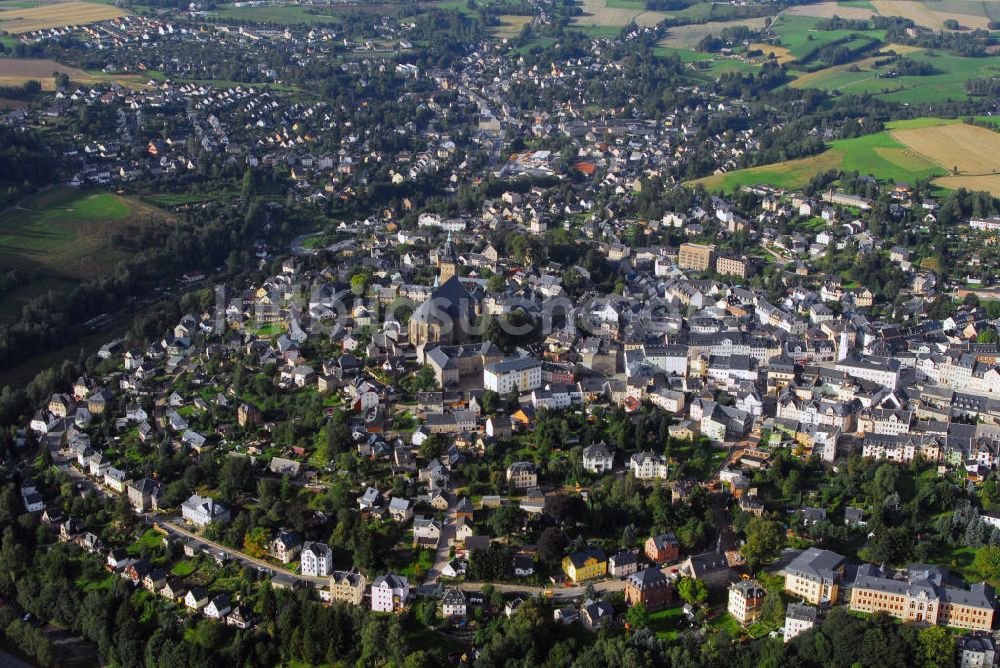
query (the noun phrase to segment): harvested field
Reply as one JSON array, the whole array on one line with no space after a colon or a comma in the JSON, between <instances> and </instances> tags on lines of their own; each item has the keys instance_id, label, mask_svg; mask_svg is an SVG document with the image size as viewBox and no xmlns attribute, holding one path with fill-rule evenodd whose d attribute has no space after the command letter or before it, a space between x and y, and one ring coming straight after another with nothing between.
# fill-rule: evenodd
<instances>
[{"instance_id":1,"label":"harvested field","mask_svg":"<svg viewBox=\"0 0 1000 668\"><path fill-rule=\"evenodd\" d=\"M66 2L27 8L14 8L0 11L0 29L13 34L18 34L42 29L62 27L70 25L82 25L111 19L126 15L125 11L110 5L85 2Z\"/></svg>"},{"instance_id":2,"label":"harvested field","mask_svg":"<svg viewBox=\"0 0 1000 668\"><path fill-rule=\"evenodd\" d=\"M931 5L914 0L872 0L873 5L881 16L899 16L905 18L912 19L916 24L939 30L944 29L943 21L953 18L964 28L980 29L987 30L989 21L986 16L965 14L947 11L945 3L935 3Z\"/></svg>"},{"instance_id":3,"label":"harvested field","mask_svg":"<svg viewBox=\"0 0 1000 668\"><path fill-rule=\"evenodd\" d=\"M523 26L531 23L533 17L520 15L500 15L501 26L492 27L492 32L498 37L511 39L520 35Z\"/></svg>"},{"instance_id":4,"label":"harvested field","mask_svg":"<svg viewBox=\"0 0 1000 668\"><path fill-rule=\"evenodd\" d=\"M867 19L876 14L872 9L859 7L844 6L834 2L823 2L818 4L798 5L785 10L786 15L820 18L831 18L835 16L845 19L857 19L862 20Z\"/></svg>"},{"instance_id":5,"label":"harvested field","mask_svg":"<svg viewBox=\"0 0 1000 668\"><path fill-rule=\"evenodd\" d=\"M988 192L995 197L1000 197L1000 175L984 175L982 176L948 176L935 179L935 184L948 189L955 189L964 188L971 191L984 191Z\"/></svg>"},{"instance_id":6,"label":"harvested field","mask_svg":"<svg viewBox=\"0 0 1000 668\"><path fill-rule=\"evenodd\" d=\"M893 130L891 134L894 139L959 177L975 177L992 176L1000 172L1000 133L979 127L960 123L931 127ZM953 172L957 168L957 175Z\"/></svg>"},{"instance_id":7,"label":"harvested field","mask_svg":"<svg viewBox=\"0 0 1000 668\"><path fill-rule=\"evenodd\" d=\"M624 27L634 21L638 26L654 26L669 16L666 12L639 10L626 7L609 7L606 0L583 0L582 6L584 14L573 19L573 25L592 26Z\"/></svg>"},{"instance_id":8,"label":"harvested field","mask_svg":"<svg viewBox=\"0 0 1000 668\"><path fill-rule=\"evenodd\" d=\"M686 25L668 29L666 37L657 44L663 47L688 48L694 49L702 39L709 35L719 35L724 28L738 26L746 26L755 30L763 28L767 19L761 16L760 18L756 18L714 22L701 24Z\"/></svg>"},{"instance_id":9,"label":"harvested field","mask_svg":"<svg viewBox=\"0 0 1000 668\"><path fill-rule=\"evenodd\" d=\"M761 43L751 43L748 49L752 51L757 50L762 51L766 60L769 56L773 55L776 61L780 64L791 62L795 60L788 49L784 47Z\"/></svg>"},{"instance_id":10,"label":"harvested field","mask_svg":"<svg viewBox=\"0 0 1000 668\"><path fill-rule=\"evenodd\" d=\"M54 90L53 72L66 73L74 83L91 84L103 81L115 81L122 84L137 87L145 84L146 79L139 75L107 75L99 73L93 74L80 69L65 65L50 59L37 59L5 58L0 60L0 85L15 86L22 85L30 80L36 80L40 82L44 90Z\"/></svg>"}]
</instances>

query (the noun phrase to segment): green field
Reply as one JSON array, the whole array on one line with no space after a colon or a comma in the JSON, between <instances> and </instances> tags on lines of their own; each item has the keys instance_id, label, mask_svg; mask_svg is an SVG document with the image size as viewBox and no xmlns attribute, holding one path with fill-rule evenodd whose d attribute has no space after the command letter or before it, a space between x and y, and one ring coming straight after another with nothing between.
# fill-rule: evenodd
<instances>
[{"instance_id":1,"label":"green field","mask_svg":"<svg viewBox=\"0 0 1000 668\"><path fill-rule=\"evenodd\" d=\"M739 170L725 174L715 175L696 180L692 184L702 184L709 190L736 191L742 186L764 184L786 189L796 189L805 186L814 175L830 170L857 171L863 175L872 175L881 180L909 181L943 175L947 172L930 161L915 153L891 137L889 131L895 129L909 129L957 122L948 120L924 118L890 123L885 131L861 137L831 142L827 150L817 155L770 165Z\"/></svg>"},{"instance_id":2,"label":"green field","mask_svg":"<svg viewBox=\"0 0 1000 668\"><path fill-rule=\"evenodd\" d=\"M873 94L894 102L927 103L969 99L965 89L965 82L970 79L995 77L1000 76L1000 57L966 58L939 51L922 51L905 55L909 60L931 64L937 73L925 76L907 76L888 78L875 78L879 71L866 62L858 63L858 71L851 71L846 67L841 66L813 73L795 85L840 91L846 94Z\"/></svg>"},{"instance_id":3,"label":"green field","mask_svg":"<svg viewBox=\"0 0 1000 668\"><path fill-rule=\"evenodd\" d=\"M230 5L225 5L212 11L212 16L218 18L251 21L284 25L313 24L324 24L337 23L337 17L330 15L323 15L307 13L303 7L291 5L283 6L241 7L234 7Z\"/></svg>"},{"instance_id":4,"label":"green field","mask_svg":"<svg viewBox=\"0 0 1000 668\"><path fill-rule=\"evenodd\" d=\"M118 262L126 257L126 252L113 247L110 241L112 235L128 229L140 221L170 221L169 214L136 200L110 193L66 188L54 188L33 196L8 209L0 217L0 270L20 269L31 277L28 283L0 296L0 321L17 319L25 302L50 290L58 292L71 288L77 281L98 277L112 270Z\"/></svg>"},{"instance_id":5,"label":"green field","mask_svg":"<svg viewBox=\"0 0 1000 668\"><path fill-rule=\"evenodd\" d=\"M132 217L136 208L136 204L115 194L74 190L69 188L56 188L32 197L0 216L0 264L10 267L35 268L46 267L61 275L81 278L94 275L110 268L123 254L109 248L107 241L109 235Z\"/></svg>"},{"instance_id":6,"label":"green field","mask_svg":"<svg viewBox=\"0 0 1000 668\"><path fill-rule=\"evenodd\" d=\"M875 30L862 32L853 30L817 30L816 27L823 19L808 17L783 15L773 23L772 31L780 38L780 46L787 48L796 59L803 59L821 47L843 39L858 35L874 39L884 39L884 31Z\"/></svg>"}]
</instances>

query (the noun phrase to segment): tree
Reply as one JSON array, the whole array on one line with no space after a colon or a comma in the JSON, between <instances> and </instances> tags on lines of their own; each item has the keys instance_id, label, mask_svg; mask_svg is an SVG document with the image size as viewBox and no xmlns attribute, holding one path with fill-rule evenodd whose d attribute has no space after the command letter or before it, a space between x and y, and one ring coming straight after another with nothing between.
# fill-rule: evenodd
<instances>
[{"instance_id":1,"label":"tree","mask_svg":"<svg viewBox=\"0 0 1000 668\"><path fill-rule=\"evenodd\" d=\"M244 534L243 545L245 551L252 556L258 558L263 557L267 552L270 540L270 533L267 528L260 527L256 527Z\"/></svg>"},{"instance_id":2,"label":"tree","mask_svg":"<svg viewBox=\"0 0 1000 668\"><path fill-rule=\"evenodd\" d=\"M501 274L495 274L488 279L487 284L487 290L492 293L502 292L506 286L506 278Z\"/></svg>"},{"instance_id":3,"label":"tree","mask_svg":"<svg viewBox=\"0 0 1000 668\"><path fill-rule=\"evenodd\" d=\"M783 531L779 523L760 517L753 517L746 527L746 541L740 549L740 553L746 560L751 571L756 571L759 566L777 556L784 543Z\"/></svg>"},{"instance_id":4,"label":"tree","mask_svg":"<svg viewBox=\"0 0 1000 668\"><path fill-rule=\"evenodd\" d=\"M484 390L482 397L482 410L485 415L494 415L498 409L500 397L497 392L490 390Z\"/></svg>"},{"instance_id":5,"label":"tree","mask_svg":"<svg viewBox=\"0 0 1000 668\"><path fill-rule=\"evenodd\" d=\"M946 668L954 665L955 661L956 642L948 630L939 626L932 626L920 631L919 636L920 655L923 659L923 665L929 668Z\"/></svg>"},{"instance_id":6,"label":"tree","mask_svg":"<svg viewBox=\"0 0 1000 668\"><path fill-rule=\"evenodd\" d=\"M507 536L509 538L512 533L518 530L523 526L524 516L524 511L517 506L513 505L501 505L494 513L490 520L490 525L495 534Z\"/></svg>"},{"instance_id":7,"label":"tree","mask_svg":"<svg viewBox=\"0 0 1000 668\"><path fill-rule=\"evenodd\" d=\"M761 610L761 621L767 624L777 626L781 624L784 619L785 613L785 607L781 595L780 590L776 588L770 588L764 598Z\"/></svg>"},{"instance_id":8,"label":"tree","mask_svg":"<svg viewBox=\"0 0 1000 668\"><path fill-rule=\"evenodd\" d=\"M632 629L636 630L648 627L650 619L649 613L645 605L641 603L637 603L629 608L627 612L627 620Z\"/></svg>"},{"instance_id":9,"label":"tree","mask_svg":"<svg viewBox=\"0 0 1000 668\"><path fill-rule=\"evenodd\" d=\"M974 567L984 579L994 582L1000 581L1000 547L989 545L979 548L976 552L973 563Z\"/></svg>"},{"instance_id":10,"label":"tree","mask_svg":"<svg viewBox=\"0 0 1000 668\"><path fill-rule=\"evenodd\" d=\"M542 531L537 544L539 558L544 562L548 564L554 564L559 562L564 556L568 541L564 533L561 529L554 527L549 527Z\"/></svg>"},{"instance_id":11,"label":"tree","mask_svg":"<svg viewBox=\"0 0 1000 668\"><path fill-rule=\"evenodd\" d=\"M977 343L994 344L1000 342L1000 337L995 329L991 328L985 328L977 337Z\"/></svg>"},{"instance_id":12,"label":"tree","mask_svg":"<svg viewBox=\"0 0 1000 668\"><path fill-rule=\"evenodd\" d=\"M703 581L687 577L682 577L679 582L677 588L678 594L685 602L693 605L703 603L707 601L708 595L707 587Z\"/></svg>"},{"instance_id":13,"label":"tree","mask_svg":"<svg viewBox=\"0 0 1000 668\"><path fill-rule=\"evenodd\" d=\"M583 518L586 512L586 505L580 497L562 494L558 494L549 498L546 503L546 512L552 516L556 521L562 525L573 525Z\"/></svg>"},{"instance_id":14,"label":"tree","mask_svg":"<svg viewBox=\"0 0 1000 668\"><path fill-rule=\"evenodd\" d=\"M353 294L358 295L365 295L367 284L367 276L361 272L351 277L351 289Z\"/></svg>"}]
</instances>

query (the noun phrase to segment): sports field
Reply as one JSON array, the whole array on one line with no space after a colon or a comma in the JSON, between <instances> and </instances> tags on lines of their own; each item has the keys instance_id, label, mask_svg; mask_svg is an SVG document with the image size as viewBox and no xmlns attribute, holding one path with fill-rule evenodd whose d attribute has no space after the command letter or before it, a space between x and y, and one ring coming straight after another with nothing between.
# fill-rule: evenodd
<instances>
[{"instance_id":1,"label":"sports field","mask_svg":"<svg viewBox=\"0 0 1000 668\"><path fill-rule=\"evenodd\" d=\"M929 128L952 124L956 121L936 119L917 119L891 123L887 131L861 137L831 142L827 151L815 156L715 175L696 180L692 184L700 183L710 190L734 191L744 185L765 184L788 189L802 188L815 175L829 170L856 171L863 175L872 175L881 180L906 181L945 175L948 171L935 161L894 137L895 132Z\"/></svg>"},{"instance_id":2,"label":"sports field","mask_svg":"<svg viewBox=\"0 0 1000 668\"><path fill-rule=\"evenodd\" d=\"M127 14L127 12L112 5L87 2L64 2L60 3L47 4L26 8L13 7L0 11L0 29L13 34L19 34L37 30L75 25L82 25L116 18Z\"/></svg>"}]
</instances>

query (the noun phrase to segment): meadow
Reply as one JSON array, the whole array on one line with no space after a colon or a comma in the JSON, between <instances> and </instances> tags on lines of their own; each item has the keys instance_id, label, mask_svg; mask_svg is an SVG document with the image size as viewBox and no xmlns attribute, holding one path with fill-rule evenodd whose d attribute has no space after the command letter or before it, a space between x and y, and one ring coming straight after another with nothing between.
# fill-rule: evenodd
<instances>
[{"instance_id":1,"label":"meadow","mask_svg":"<svg viewBox=\"0 0 1000 668\"><path fill-rule=\"evenodd\" d=\"M831 142L827 150L816 155L769 165L749 168L702 178L689 183L703 185L707 190L732 192L745 185L764 184L787 189L796 189L805 186L813 176L829 170L856 171L863 175L871 175L881 180L912 182L921 179L947 175L948 171L932 159L915 150L912 146L895 138L894 133L939 127L956 123L956 121L937 119L916 119L891 123L885 131L860 137Z\"/></svg>"},{"instance_id":2,"label":"meadow","mask_svg":"<svg viewBox=\"0 0 1000 668\"><path fill-rule=\"evenodd\" d=\"M37 30L75 25L83 25L112 19L126 15L127 12L111 5L75 1L26 7L8 6L0 12L0 29L13 34L19 34Z\"/></svg>"},{"instance_id":3,"label":"meadow","mask_svg":"<svg viewBox=\"0 0 1000 668\"><path fill-rule=\"evenodd\" d=\"M161 211L135 200L104 192L95 192L59 187L33 196L0 215L0 266L43 270L46 275L72 279L91 278L111 270L117 261L124 257L124 252L113 248L110 243L110 236L136 224L140 220L169 220L169 216Z\"/></svg>"}]
</instances>

